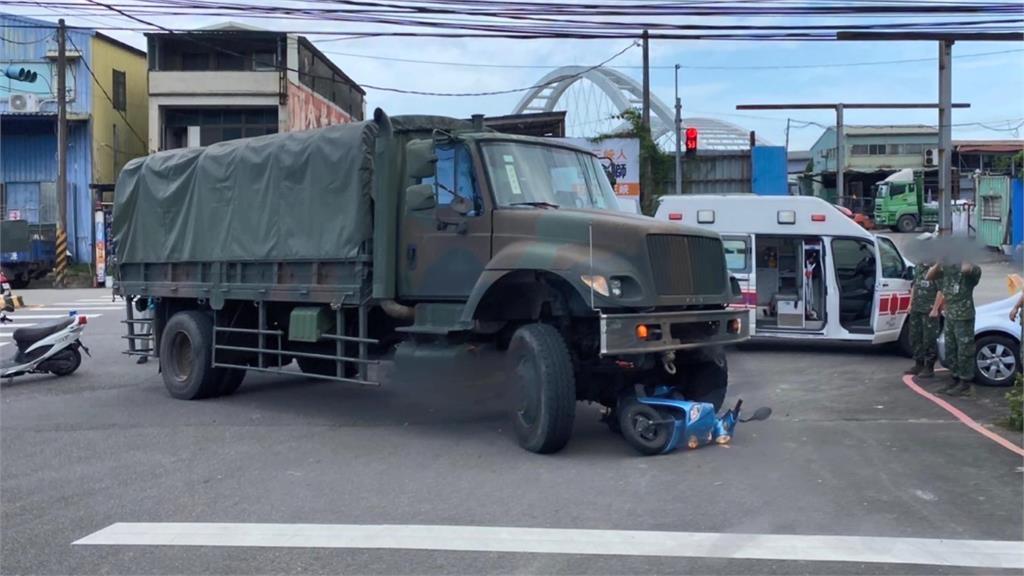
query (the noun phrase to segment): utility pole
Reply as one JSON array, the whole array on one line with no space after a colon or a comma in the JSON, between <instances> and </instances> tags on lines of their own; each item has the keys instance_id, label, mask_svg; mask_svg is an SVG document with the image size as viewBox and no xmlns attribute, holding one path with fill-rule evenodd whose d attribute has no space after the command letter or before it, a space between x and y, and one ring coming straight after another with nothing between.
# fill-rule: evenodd
<instances>
[{"instance_id":1,"label":"utility pole","mask_svg":"<svg viewBox=\"0 0 1024 576\"><path fill-rule=\"evenodd\" d=\"M939 108L938 112L939 134L938 158L939 162L939 230L944 234L952 232L952 203L951 174L951 136L952 102L951 87L952 79L951 60L952 40L942 40L938 42L939 54Z\"/></svg>"},{"instance_id":2,"label":"utility pole","mask_svg":"<svg viewBox=\"0 0 1024 576\"><path fill-rule=\"evenodd\" d=\"M789 143L790 131L791 119L787 117L787 121L785 135L785 149L788 154Z\"/></svg>"},{"instance_id":3,"label":"utility pole","mask_svg":"<svg viewBox=\"0 0 1024 576\"><path fill-rule=\"evenodd\" d=\"M952 232L951 137L952 108L961 107L952 103L951 87L952 79L951 54L952 46L956 41L993 41L1016 42L1024 41L1024 33L1016 32L917 32L838 31L836 35L836 40L867 41L939 41L939 96L938 100L939 138L938 144L940 209L939 214L939 230L945 233Z\"/></svg>"},{"instance_id":4,"label":"utility pole","mask_svg":"<svg viewBox=\"0 0 1024 576\"><path fill-rule=\"evenodd\" d=\"M56 284L57 288L64 288L68 264L67 257L67 150L68 144L66 100L66 69L67 65L66 50L66 29L64 20L60 18L58 22L57 41L58 48L57 69L57 102L58 106L57 131L57 161L58 165L57 184L58 219L56 245Z\"/></svg>"},{"instance_id":5,"label":"utility pole","mask_svg":"<svg viewBox=\"0 0 1024 576\"><path fill-rule=\"evenodd\" d=\"M680 65L676 63L675 68L675 118L674 122L675 144L675 195L682 195L681 166L681 140L682 136L681 111L681 101L679 95L679 82L678 78Z\"/></svg>"},{"instance_id":6,"label":"utility pole","mask_svg":"<svg viewBox=\"0 0 1024 576\"><path fill-rule=\"evenodd\" d=\"M843 104L839 103L835 105L836 117L836 183L837 199L840 205L844 205L843 202L845 198L845 180L844 176L845 170L845 133L843 113Z\"/></svg>"},{"instance_id":7,"label":"utility pole","mask_svg":"<svg viewBox=\"0 0 1024 576\"><path fill-rule=\"evenodd\" d=\"M933 109L941 107L936 103L812 103L810 104L765 104L737 105L736 110L783 110L806 109L833 109L836 113L836 138L837 148L836 161L836 190L840 200L844 195L845 147L845 135L843 114L845 109ZM948 103L949 108L969 108L971 104L963 103Z\"/></svg>"},{"instance_id":8,"label":"utility pole","mask_svg":"<svg viewBox=\"0 0 1024 576\"><path fill-rule=\"evenodd\" d=\"M650 81L649 58L649 32L645 29L642 34L643 85L642 106L642 127L643 133L641 142L651 137L650 112ZM641 177L640 196L641 212L649 213L652 203L652 167L650 154L644 151L645 146L641 145Z\"/></svg>"}]
</instances>

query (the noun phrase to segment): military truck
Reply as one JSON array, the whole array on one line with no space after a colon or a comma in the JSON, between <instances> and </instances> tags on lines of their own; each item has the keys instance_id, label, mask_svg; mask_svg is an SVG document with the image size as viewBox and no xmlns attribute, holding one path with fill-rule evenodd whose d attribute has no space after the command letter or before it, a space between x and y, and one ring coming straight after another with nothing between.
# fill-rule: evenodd
<instances>
[{"instance_id":1,"label":"military truck","mask_svg":"<svg viewBox=\"0 0 1024 576\"><path fill-rule=\"evenodd\" d=\"M717 234L621 212L598 159L586 150L558 141L486 131L480 118L470 121L424 116L388 116L378 109L370 121L163 152L128 162L117 181L113 223L119 259L116 289L127 301L128 354L158 356L165 386L173 398L192 400L232 394L249 371L279 372L293 361L310 377L355 384L377 385L375 365L396 345L490 343L506 353L515 434L523 448L540 454L558 451L569 441L577 401L599 402L613 428L622 421L620 410L650 386L672 386L679 395L721 407L727 388L727 363L721 347L747 338L746 311L729 309L734 287L726 270L722 243ZM631 422L632 432L653 434L666 423L649 419Z\"/></svg>"},{"instance_id":2,"label":"military truck","mask_svg":"<svg viewBox=\"0 0 1024 576\"><path fill-rule=\"evenodd\" d=\"M875 225L879 227L887 227L894 231L903 232L912 232L920 226L936 225L938 221L938 203L927 201L925 189L925 172L903 169L889 176L875 186L875 198L874 217Z\"/></svg>"}]
</instances>

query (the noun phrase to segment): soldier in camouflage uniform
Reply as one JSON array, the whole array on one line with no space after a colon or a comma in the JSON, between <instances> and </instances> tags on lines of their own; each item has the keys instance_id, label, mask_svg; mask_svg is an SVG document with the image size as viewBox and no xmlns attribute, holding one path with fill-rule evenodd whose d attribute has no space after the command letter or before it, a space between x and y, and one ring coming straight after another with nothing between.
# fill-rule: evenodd
<instances>
[{"instance_id":1,"label":"soldier in camouflage uniform","mask_svg":"<svg viewBox=\"0 0 1024 576\"><path fill-rule=\"evenodd\" d=\"M937 318L940 311L944 311L946 356L953 379L951 383L939 392L944 394L973 396L975 392L973 382L975 371L975 336L974 331L975 307L973 299L973 291L981 277L981 268L966 261L960 264L935 264L926 276L927 280L938 280L940 292L932 309L931 316Z\"/></svg>"},{"instance_id":2,"label":"soldier in camouflage uniform","mask_svg":"<svg viewBox=\"0 0 1024 576\"><path fill-rule=\"evenodd\" d=\"M934 374L934 366L937 356L937 348L936 344L939 328L939 321L937 317L932 317L930 313L934 305L938 291L938 282L925 278L933 263L921 261L915 266L911 298L911 309L908 317L909 327L909 334L915 365L904 373L922 378L932 378Z\"/></svg>"}]
</instances>

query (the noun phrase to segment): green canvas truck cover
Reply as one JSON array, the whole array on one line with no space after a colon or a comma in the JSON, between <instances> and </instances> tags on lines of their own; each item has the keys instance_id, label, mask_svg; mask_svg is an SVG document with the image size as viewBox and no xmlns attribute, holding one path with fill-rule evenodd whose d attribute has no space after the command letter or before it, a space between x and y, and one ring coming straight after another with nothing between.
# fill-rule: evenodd
<instances>
[{"instance_id":1,"label":"green canvas truck cover","mask_svg":"<svg viewBox=\"0 0 1024 576\"><path fill-rule=\"evenodd\" d=\"M372 234L372 205L374 154L378 124L369 121L300 132L292 132L224 142L205 147L165 151L131 161L123 169L116 184L113 227L117 260L122 263L315 260L352 258Z\"/></svg>"}]
</instances>

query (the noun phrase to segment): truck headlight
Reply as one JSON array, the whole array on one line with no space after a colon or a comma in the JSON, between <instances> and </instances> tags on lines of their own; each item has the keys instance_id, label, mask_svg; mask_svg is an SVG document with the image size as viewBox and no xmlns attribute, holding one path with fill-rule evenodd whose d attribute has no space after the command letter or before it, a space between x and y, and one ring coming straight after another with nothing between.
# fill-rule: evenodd
<instances>
[{"instance_id":1,"label":"truck headlight","mask_svg":"<svg viewBox=\"0 0 1024 576\"><path fill-rule=\"evenodd\" d=\"M604 276L598 275L582 275L581 280L584 284L592 289L599 294L606 297L610 294L608 281Z\"/></svg>"},{"instance_id":2,"label":"truck headlight","mask_svg":"<svg viewBox=\"0 0 1024 576\"><path fill-rule=\"evenodd\" d=\"M614 278L609 279L608 283L611 295L617 297L621 297L622 293L622 283L621 279L612 277Z\"/></svg>"}]
</instances>

